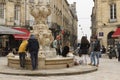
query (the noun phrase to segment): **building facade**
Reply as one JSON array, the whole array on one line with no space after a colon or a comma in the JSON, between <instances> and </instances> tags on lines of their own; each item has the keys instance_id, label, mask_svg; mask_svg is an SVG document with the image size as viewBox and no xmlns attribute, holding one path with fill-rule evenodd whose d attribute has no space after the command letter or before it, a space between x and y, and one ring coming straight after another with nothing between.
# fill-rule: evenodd
<instances>
[{"instance_id":1,"label":"building facade","mask_svg":"<svg viewBox=\"0 0 120 80\"><path fill-rule=\"evenodd\" d=\"M112 35L119 26L120 28L120 12L119 14L120 8L120 0L93 0L94 2L94 6L92 12L91 18L92 24L91 28L92 34L96 34L100 40L101 41L101 45L105 45L103 46L108 47L109 45L113 45L115 44L115 40L116 39L112 38Z\"/></svg>"},{"instance_id":2,"label":"building facade","mask_svg":"<svg viewBox=\"0 0 120 80\"><path fill-rule=\"evenodd\" d=\"M73 46L75 45L73 44L77 44L77 23L78 19L77 21L76 8L76 3L70 4L66 1L68 0L49 0L51 1L47 1L49 2L52 9L52 13L48 18L48 23L50 23L50 27L49 25L50 28L53 32L54 37L55 37L63 32L61 36L62 38L63 43L66 43L66 41L70 41L72 47ZM64 44L63 45L64 47Z\"/></svg>"},{"instance_id":3,"label":"building facade","mask_svg":"<svg viewBox=\"0 0 120 80\"><path fill-rule=\"evenodd\" d=\"M30 11L29 8L29 4L31 3L35 4L39 3L41 5L47 5L49 4L51 8L51 14L46 21L48 24L50 30L51 28L51 30L53 34L54 38L56 38L56 36L60 34L63 42L64 44L66 41L70 41L72 47L75 44L77 44L77 19L76 10L76 6L75 2L73 5L75 6L70 6L70 4L66 1L68 0L0 0L0 25L10 27L23 27L29 29L31 29L35 22L34 23L34 19L29 12ZM74 39L73 37L74 35ZM73 8L70 8L71 7Z\"/></svg>"},{"instance_id":4,"label":"building facade","mask_svg":"<svg viewBox=\"0 0 120 80\"><path fill-rule=\"evenodd\" d=\"M0 25L2 25L10 27L26 27L26 28L30 26L32 26L33 22L34 22L33 18L29 13L29 7L28 0L1 0L0 3L1 8L0 6L1 9L0 10L1 14L0 12Z\"/></svg>"}]
</instances>

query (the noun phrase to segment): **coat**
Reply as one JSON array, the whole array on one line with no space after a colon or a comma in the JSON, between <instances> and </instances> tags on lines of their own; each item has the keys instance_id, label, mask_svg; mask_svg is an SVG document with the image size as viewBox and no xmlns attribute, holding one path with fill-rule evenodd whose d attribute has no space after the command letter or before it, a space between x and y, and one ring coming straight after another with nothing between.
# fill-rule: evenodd
<instances>
[{"instance_id":1,"label":"coat","mask_svg":"<svg viewBox=\"0 0 120 80\"><path fill-rule=\"evenodd\" d=\"M39 43L37 39L36 40L35 36L31 36L29 40L28 39L28 44L27 49L30 53L34 51L37 52L38 52L39 48Z\"/></svg>"},{"instance_id":2,"label":"coat","mask_svg":"<svg viewBox=\"0 0 120 80\"><path fill-rule=\"evenodd\" d=\"M18 53L25 52L26 52L26 49L28 42L27 40L23 40L21 44L20 45L18 52Z\"/></svg>"},{"instance_id":3,"label":"coat","mask_svg":"<svg viewBox=\"0 0 120 80\"><path fill-rule=\"evenodd\" d=\"M66 57L69 52L69 47L68 46L64 46L62 53L62 56L65 57Z\"/></svg>"},{"instance_id":4,"label":"coat","mask_svg":"<svg viewBox=\"0 0 120 80\"><path fill-rule=\"evenodd\" d=\"M89 43L82 43L80 46L80 52L79 50L80 54L88 54L88 52L90 45Z\"/></svg>"}]
</instances>

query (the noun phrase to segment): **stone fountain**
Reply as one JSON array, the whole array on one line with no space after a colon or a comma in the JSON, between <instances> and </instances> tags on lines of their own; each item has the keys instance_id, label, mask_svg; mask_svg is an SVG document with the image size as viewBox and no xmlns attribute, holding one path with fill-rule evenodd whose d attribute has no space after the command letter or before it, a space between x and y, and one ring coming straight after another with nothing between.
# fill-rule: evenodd
<instances>
[{"instance_id":1,"label":"stone fountain","mask_svg":"<svg viewBox=\"0 0 120 80\"><path fill-rule=\"evenodd\" d=\"M33 30L32 34L36 35L37 39L38 38L40 46L40 49L39 54L46 57L55 57L56 55L55 49L51 48L50 49L50 45L54 39L52 35L51 29L50 31L46 22L47 18L51 13L50 7L51 6L47 5L46 6L38 4L36 5L31 4L30 7L30 12L33 17L34 17L35 21L35 25L33 25Z\"/></svg>"},{"instance_id":2,"label":"stone fountain","mask_svg":"<svg viewBox=\"0 0 120 80\"><path fill-rule=\"evenodd\" d=\"M50 45L54 39L52 35L51 30L50 31L46 22L47 17L51 14L51 10L50 5L46 5L34 4L30 4L30 13L34 18L35 20L35 24L33 26L33 32L32 30L31 34L34 34L37 38L39 42L40 47L38 61L38 69L49 69L62 68L73 66L73 57L65 57L67 58L62 57L58 57L57 58L55 49L50 47ZM20 68L19 65L19 57L17 57L13 55L9 55L8 58L8 66L14 68ZM31 69L31 63L29 55L27 58L26 56L26 69Z\"/></svg>"}]
</instances>

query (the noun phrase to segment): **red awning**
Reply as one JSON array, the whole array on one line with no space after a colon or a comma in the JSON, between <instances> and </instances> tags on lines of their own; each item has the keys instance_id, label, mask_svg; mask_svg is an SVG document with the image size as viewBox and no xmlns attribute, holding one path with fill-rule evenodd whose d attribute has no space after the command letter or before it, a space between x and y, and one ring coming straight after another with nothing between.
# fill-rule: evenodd
<instances>
[{"instance_id":1,"label":"red awning","mask_svg":"<svg viewBox=\"0 0 120 80\"><path fill-rule=\"evenodd\" d=\"M113 33L112 37L120 37L120 28L117 28L115 32Z\"/></svg>"},{"instance_id":2,"label":"red awning","mask_svg":"<svg viewBox=\"0 0 120 80\"><path fill-rule=\"evenodd\" d=\"M30 33L27 29L18 27L14 27L13 29L17 29L16 30L24 32L26 34L15 34L13 35L15 39L20 40L25 39L29 39L30 35Z\"/></svg>"}]
</instances>

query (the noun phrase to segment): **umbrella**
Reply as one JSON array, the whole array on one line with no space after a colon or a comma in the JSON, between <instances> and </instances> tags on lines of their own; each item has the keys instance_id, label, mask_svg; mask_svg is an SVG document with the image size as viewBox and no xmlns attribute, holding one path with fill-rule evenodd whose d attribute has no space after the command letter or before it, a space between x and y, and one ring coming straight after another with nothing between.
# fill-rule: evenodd
<instances>
[{"instance_id":1,"label":"umbrella","mask_svg":"<svg viewBox=\"0 0 120 80\"><path fill-rule=\"evenodd\" d=\"M1 26L0 27L0 34L26 34L24 32L10 28L11 27Z\"/></svg>"}]
</instances>

